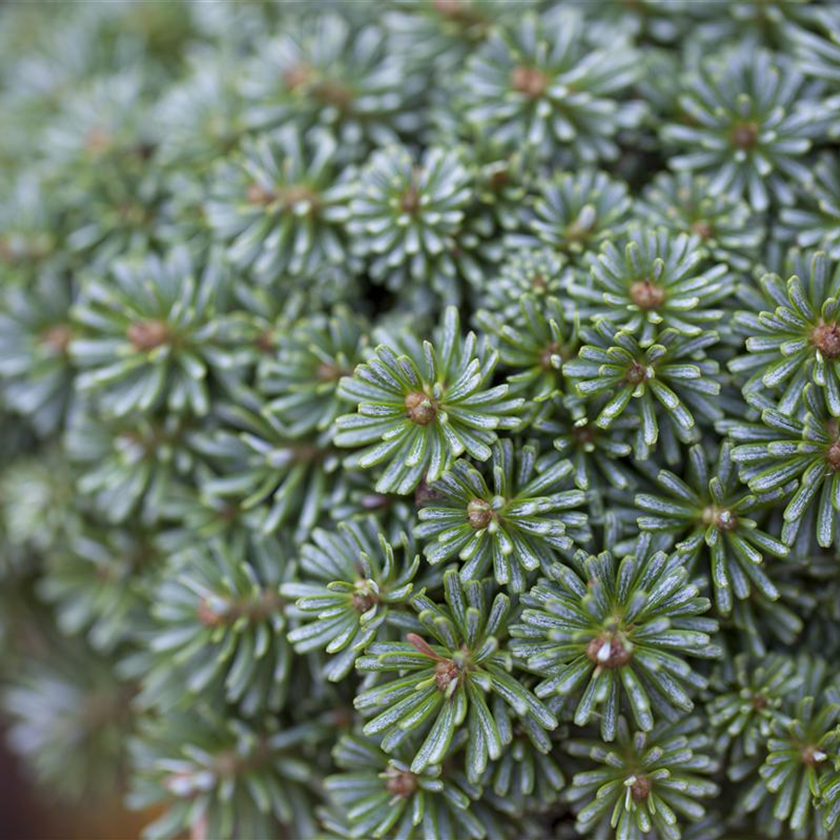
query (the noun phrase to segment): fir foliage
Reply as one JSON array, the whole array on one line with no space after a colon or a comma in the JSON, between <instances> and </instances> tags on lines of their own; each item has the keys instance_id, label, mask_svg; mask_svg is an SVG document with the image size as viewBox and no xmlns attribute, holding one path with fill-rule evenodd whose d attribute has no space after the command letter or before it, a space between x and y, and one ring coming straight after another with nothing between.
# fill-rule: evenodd
<instances>
[{"instance_id":1,"label":"fir foliage","mask_svg":"<svg viewBox=\"0 0 840 840\"><path fill-rule=\"evenodd\" d=\"M250 0L55 4L34 0L0 7L0 715L6 741L47 794L97 810L115 796L143 813L147 840L840 840L840 14L822 0L517 0Z\"/></svg>"}]
</instances>

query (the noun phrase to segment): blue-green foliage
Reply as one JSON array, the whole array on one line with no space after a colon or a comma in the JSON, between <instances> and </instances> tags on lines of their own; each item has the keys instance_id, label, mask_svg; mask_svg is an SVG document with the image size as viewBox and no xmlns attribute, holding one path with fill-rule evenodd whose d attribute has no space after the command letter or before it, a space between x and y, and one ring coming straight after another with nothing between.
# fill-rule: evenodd
<instances>
[{"instance_id":1,"label":"blue-green foliage","mask_svg":"<svg viewBox=\"0 0 840 840\"><path fill-rule=\"evenodd\" d=\"M101 796L118 795L145 814L148 840L570 840L840 840L840 13L829 0L260 0L48 3L35 0L0 7L0 703L8 742L47 791L98 809Z\"/></svg>"}]
</instances>

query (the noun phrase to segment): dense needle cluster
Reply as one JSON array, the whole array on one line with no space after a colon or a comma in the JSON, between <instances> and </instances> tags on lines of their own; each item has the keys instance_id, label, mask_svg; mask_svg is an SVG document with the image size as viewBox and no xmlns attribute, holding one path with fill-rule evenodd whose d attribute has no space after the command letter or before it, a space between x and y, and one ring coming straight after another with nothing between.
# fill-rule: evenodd
<instances>
[{"instance_id":1,"label":"dense needle cluster","mask_svg":"<svg viewBox=\"0 0 840 840\"><path fill-rule=\"evenodd\" d=\"M0 721L8 743L44 790L95 810L112 797L141 812L148 840L840 840L840 16L831 3L805 0L517 0L251 0L56 4L37 1L0 8Z\"/></svg>"}]
</instances>

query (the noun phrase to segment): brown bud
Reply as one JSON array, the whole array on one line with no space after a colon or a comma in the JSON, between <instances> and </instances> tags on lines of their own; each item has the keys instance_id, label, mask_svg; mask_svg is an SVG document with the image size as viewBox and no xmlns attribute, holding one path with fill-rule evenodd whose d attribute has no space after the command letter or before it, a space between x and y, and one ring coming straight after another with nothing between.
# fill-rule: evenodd
<instances>
[{"instance_id":1,"label":"brown bud","mask_svg":"<svg viewBox=\"0 0 840 840\"><path fill-rule=\"evenodd\" d=\"M628 370L625 376L625 379L629 384L638 385L646 381L648 377L645 367L638 362L634 362Z\"/></svg>"},{"instance_id":2,"label":"brown bud","mask_svg":"<svg viewBox=\"0 0 840 840\"><path fill-rule=\"evenodd\" d=\"M825 457L829 465L836 471L840 471L840 441L836 441L828 447Z\"/></svg>"},{"instance_id":3,"label":"brown bud","mask_svg":"<svg viewBox=\"0 0 840 840\"><path fill-rule=\"evenodd\" d=\"M111 136L105 129L99 126L94 126L88 133L85 139L85 149L93 155L98 155L103 153L108 150L111 144Z\"/></svg>"},{"instance_id":4,"label":"brown bud","mask_svg":"<svg viewBox=\"0 0 840 840\"><path fill-rule=\"evenodd\" d=\"M276 348L276 346L273 329L267 329L261 333L255 340L256 347L263 353L270 354L274 352Z\"/></svg>"},{"instance_id":5,"label":"brown bud","mask_svg":"<svg viewBox=\"0 0 840 840\"><path fill-rule=\"evenodd\" d=\"M405 191L401 197L400 202L400 209L404 212L410 215L416 215L420 209L420 196L419 192L415 186L411 184Z\"/></svg>"},{"instance_id":6,"label":"brown bud","mask_svg":"<svg viewBox=\"0 0 840 840\"><path fill-rule=\"evenodd\" d=\"M404 403L407 410L409 418L418 425L425 426L429 424L435 419L437 412L437 408L434 402L424 392L414 391L406 395Z\"/></svg>"},{"instance_id":7,"label":"brown bud","mask_svg":"<svg viewBox=\"0 0 840 840\"><path fill-rule=\"evenodd\" d=\"M692 232L704 239L708 239L712 237L714 233L714 227L710 222L703 220L696 220L691 226Z\"/></svg>"},{"instance_id":8,"label":"brown bud","mask_svg":"<svg viewBox=\"0 0 840 840\"><path fill-rule=\"evenodd\" d=\"M335 80L327 80L314 87L313 92L322 102L334 106L342 111L347 111L353 102L354 96L353 91L350 87Z\"/></svg>"},{"instance_id":9,"label":"brown bud","mask_svg":"<svg viewBox=\"0 0 840 840\"><path fill-rule=\"evenodd\" d=\"M437 687L441 692L445 692L454 681L457 680L460 674L460 669L454 661L450 660L440 660L435 667L435 680Z\"/></svg>"},{"instance_id":10,"label":"brown bud","mask_svg":"<svg viewBox=\"0 0 840 840\"><path fill-rule=\"evenodd\" d=\"M729 532L737 529L739 523L738 518L729 508L722 508L715 505L709 505L703 510L702 521L704 525L711 525L715 527L719 530Z\"/></svg>"},{"instance_id":11,"label":"brown bud","mask_svg":"<svg viewBox=\"0 0 840 840\"><path fill-rule=\"evenodd\" d=\"M758 138L759 132L759 126L754 122L738 123L733 129L731 133L731 140L734 146L740 149L745 150L749 149L754 146Z\"/></svg>"},{"instance_id":12,"label":"brown bud","mask_svg":"<svg viewBox=\"0 0 840 840\"><path fill-rule=\"evenodd\" d=\"M349 372L343 370L334 363L321 362L316 369L316 378L320 381L325 382L338 380L342 376Z\"/></svg>"},{"instance_id":13,"label":"brown bud","mask_svg":"<svg viewBox=\"0 0 840 840\"><path fill-rule=\"evenodd\" d=\"M541 273L536 273L531 280L531 286L538 293L547 291L548 285L545 276Z\"/></svg>"},{"instance_id":14,"label":"brown bud","mask_svg":"<svg viewBox=\"0 0 840 840\"><path fill-rule=\"evenodd\" d=\"M536 99L542 96L547 89L549 82L549 77L543 72L536 68L525 66L518 66L513 69L510 76L510 83L513 89L521 93L529 99Z\"/></svg>"},{"instance_id":15,"label":"brown bud","mask_svg":"<svg viewBox=\"0 0 840 840\"><path fill-rule=\"evenodd\" d=\"M817 746L809 745L801 749L800 758L803 763L810 767L816 767L825 761L828 755Z\"/></svg>"},{"instance_id":16,"label":"brown bud","mask_svg":"<svg viewBox=\"0 0 840 840\"><path fill-rule=\"evenodd\" d=\"M258 184L254 183L249 185L246 192L246 200L251 204L264 206L270 204L276 199L276 195L273 190L267 189Z\"/></svg>"},{"instance_id":17,"label":"brown bud","mask_svg":"<svg viewBox=\"0 0 840 840\"><path fill-rule=\"evenodd\" d=\"M435 10L443 16L457 18L460 14L464 5L463 0L433 0L433 6Z\"/></svg>"},{"instance_id":18,"label":"brown bud","mask_svg":"<svg viewBox=\"0 0 840 840\"><path fill-rule=\"evenodd\" d=\"M659 308L665 301L666 293L663 287L646 279L644 280L636 281L631 284L629 291L630 298L640 309L647 310Z\"/></svg>"},{"instance_id":19,"label":"brown bud","mask_svg":"<svg viewBox=\"0 0 840 840\"><path fill-rule=\"evenodd\" d=\"M72 332L69 326L61 324L56 324L46 329L40 336L40 343L50 351L58 355L63 355L67 350L69 344L72 338Z\"/></svg>"},{"instance_id":20,"label":"brown bud","mask_svg":"<svg viewBox=\"0 0 840 840\"><path fill-rule=\"evenodd\" d=\"M553 370L552 357L558 355L560 350L559 345L555 342L553 342L542 351L539 358L540 367L544 370Z\"/></svg>"},{"instance_id":21,"label":"brown bud","mask_svg":"<svg viewBox=\"0 0 840 840\"><path fill-rule=\"evenodd\" d=\"M378 602L376 594L366 589L359 588L352 596L352 601L354 609L360 613L364 613L374 607Z\"/></svg>"},{"instance_id":22,"label":"brown bud","mask_svg":"<svg viewBox=\"0 0 840 840\"><path fill-rule=\"evenodd\" d=\"M398 771L396 768L390 768L386 773L386 788L390 794L398 798L407 798L417 790L417 777L414 773Z\"/></svg>"},{"instance_id":23,"label":"brown bud","mask_svg":"<svg viewBox=\"0 0 840 840\"><path fill-rule=\"evenodd\" d=\"M643 801L648 797L652 790L652 782L644 776L636 776L634 781L630 787L631 795L635 801Z\"/></svg>"},{"instance_id":24,"label":"brown bud","mask_svg":"<svg viewBox=\"0 0 840 840\"><path fill-rule=\"evenodd\" d=\"M206 599L202 599L197 607L196 614L199 621L204 625L208 627L214 627L226 622L226 615L213 610Z\"/></svg>"},{"instance_id":25,"label":"brown bud","mask_svg":"<svg viewBox=\"0 0 840 840\"><path fill-rule=\"evenodd\" d=\"M314 75L313 69L304 64L296 64L286 69L282 74L282 80L285 86L290 90L295 90L308 84Z\"/></svg>"},{"instance_id":26,"label":"brown bud","mask_svg":"<svg viewBox=\"0 0 840 840\"><path fill-rule=\"evenodd\" d=\"M596 637L589 642L586 649L586 656L600 668L613 669L622 667L632 660L632 652L628 650L617 636L610 635L605 637Z\"/></svg>"},{"instance_id":27,"label":"brown bud","mask_svg":"<svg viewBox=\"0 0 840 840\"><path fill-rule=\"evenodd\" d=\"M166 343L169 338L168 327L163 321L155 319L148 321L134 323L128 326L126 336L137 351L149 351Z\"/></svg>"},{"instance_id":28,"label":"brown bud","mask_svg":"<svg viewBox=\"0 0 840 840\"><path fill-rule=\"evenodd\" d=\"M492 507L485 501L481 499L472 499L467 506L467 519L471 527L476 530L480 530L486 528L494 518L494 513Z\"/></svg>"},{"instance_id":29,"label":"brown bud","mask_svg":"<svg viewBox=\"0 0 840 840\"><path fill-rule=\"evenodd\" d=\"M578 446L586 447L594 442L595 438L595 430L588 424L581 426L574 426L571 433L574 441Z\"/></svg>"},{"instance_id":30,"label":"brown bud","mask_svg":"<svg viewBox=\"0 0 840 840\"><path fill-rule=\"evenodd\" d=\"M830 324L820 323L815 327L811 333L810 339L813 346L818 349L825 358L830 359L834 359L840 356L840 326L835 323Z\"/></svg>"}]
</instances>

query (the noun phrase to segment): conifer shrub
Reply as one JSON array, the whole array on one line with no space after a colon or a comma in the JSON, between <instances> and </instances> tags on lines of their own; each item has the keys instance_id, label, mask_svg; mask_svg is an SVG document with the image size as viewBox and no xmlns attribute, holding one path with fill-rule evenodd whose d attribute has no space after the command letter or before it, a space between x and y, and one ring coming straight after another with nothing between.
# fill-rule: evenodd
<instances>
[{"instance_id":1,"label":"conifer shrub","mask_svg":"<svg viewBox=\"0 0 840 840\"><path fill-rule=\"evenodd\" d=\"M47 794L90 806L115 795L148 815L147 839L240 840L840 840L840 14L834 4L791 0L517 0L177 0L8 4L0 12L0 704L8 743Z\"/></svg>"}]
</instances>

